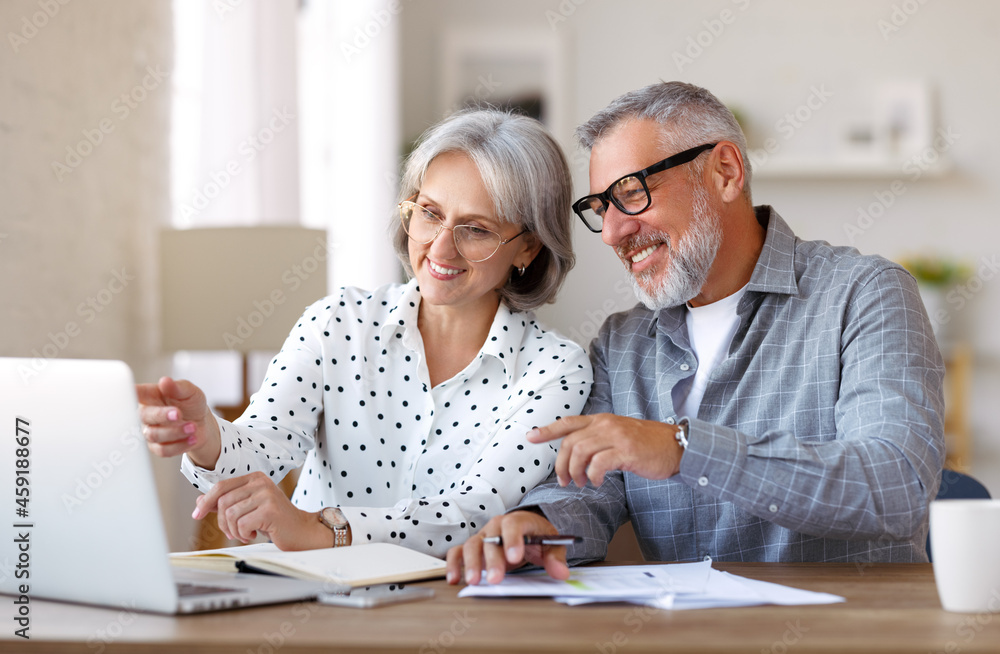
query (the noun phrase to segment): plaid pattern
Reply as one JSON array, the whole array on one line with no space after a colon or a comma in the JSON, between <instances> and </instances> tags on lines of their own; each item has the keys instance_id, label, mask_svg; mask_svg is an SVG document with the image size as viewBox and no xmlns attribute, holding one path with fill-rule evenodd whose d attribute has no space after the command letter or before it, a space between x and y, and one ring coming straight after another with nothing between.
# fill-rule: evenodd
<instances>
[{"instance_id":1,"label":"plaid pattern","mask_svg":"<svg viewBox=\"0 0 1000 654\"><path fill-rule=\"evenodd\" d=\"M602 559L617 527L630 517L646 559L662 561L696 560L708 556L721 561L926 561L928 503L936 494L943 461L943 362L913 278L895 263L823 242L799 240L777 213L767 206L757 208L758 219L768 224L765 244L739 308L740 326L725 358L713 372L697 417L690 416L689 446L683 457L679 475L664 481L647 480L630 473L611 473L600 487L560 488L552 477L527 495L521 505L536 505L563 532L584 535L585 541L569 551L574 562ZM676 423L670 389L694 372L698 362L689 344L684 306L654 312L639 306L608 318L590 349L596 379L584 413L612 412L624 416Z\"/></svg>"}]
</instances>

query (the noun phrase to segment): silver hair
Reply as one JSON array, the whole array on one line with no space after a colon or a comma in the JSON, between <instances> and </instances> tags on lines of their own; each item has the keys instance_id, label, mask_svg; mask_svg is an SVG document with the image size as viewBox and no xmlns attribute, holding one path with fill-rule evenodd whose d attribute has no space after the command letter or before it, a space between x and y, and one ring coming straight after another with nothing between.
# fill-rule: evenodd
<instances>
[{"instance_id":1,"label":"silver hair","mask_svg":"<svg viewBox=\"0 0 1000 654\"><path fill-rule=\"evenodd\" d=\"M620 96L576 130L576 136L580 144L588 150L620 124L633 119L653 119L663 127L663 148L673 154L702 144L725 140L733 142L738 148L745 168L745 180L743 192L748 202L752 202L750 189L752 173L745 135L731 111L710 92L706 89L682 82L673 81L656 83ZM699 157L689 165L691 177L700 176L705 164L705 157Z\"/></svg>"},{"instance_id":2,"label":"silver hair","mask_svg":"<svg viewBox=\"0 0 1000 654\"><path fill-rule=\"evenodd\" d=\"M499 220L528 230L543 246L523 275L515 273L500 290L501 300L513 311L529 310L553 301L566 276L575 263L571 235L571 217L572 185L567 163L560 147L540 123L532 118L497 109L473 109L458 112L427 130L421 137L417 146L405 161L399 199L407 199L418 193L430 163L442 153L463 152L477 165L484 186L492 199ZM408 238L397 218L393 241L396 252L408 275L414 275L408 253Z\"/></svg>"}]
</instances>

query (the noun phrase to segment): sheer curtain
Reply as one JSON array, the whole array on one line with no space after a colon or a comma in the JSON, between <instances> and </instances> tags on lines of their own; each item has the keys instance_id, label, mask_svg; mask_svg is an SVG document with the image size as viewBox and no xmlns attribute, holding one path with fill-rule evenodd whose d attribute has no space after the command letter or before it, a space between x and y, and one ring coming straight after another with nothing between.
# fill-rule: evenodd
<instances>
[{"instance_id":1,"label":"sheer curtain","mask_svg":"<svg viewBox=\"0 0 1000 654\"><path fill-rule=\"evenodd\" d=\"M296 223L300 221L299 158L300 124L298 96L297 33L298 3L294 0L247 1L236 3L175 0L176 67L174 72L175 104L173 138L173 224L179 227L194 227Z\"/></svg>"},{"instance_id":2,"label":"sheer curtain","mask_svg":"<svg viewBox=\"0 0 1000 654\"><path fill-rule=\"evenodd\" d=\"M399 16L406 6L386 0L353 0L349 2L307 1L300 14L300 79L302 118L302 204L304 225L326 228L331 246L330 289L350 285L369 289L400 279L401 271L391 246L387 231L395 219L400 150L402 146L399 71Z\"/></svg>"},{"instance_id":3,"label":"sheer curtain","mask_svg":"<svg viewBox=\"0 0 1000 654\"><path fill-rule=\"evenodd\" d=\"M172 155L172 223L175 228L299 223L328 230L328 281L330 290L347 284L369 288L400 279L400 269L386 234L394 215L400 145L398 71L398 6L384 0L321 1L317 0L174 0L175 68L173 72ZM214 353L181 353L174 357L174 374L198 380L213 403L230 404L238 399L239 357L230 352ZM268 355L251 360L251 386L262 377Z\"/></svg>"}]
</instances>

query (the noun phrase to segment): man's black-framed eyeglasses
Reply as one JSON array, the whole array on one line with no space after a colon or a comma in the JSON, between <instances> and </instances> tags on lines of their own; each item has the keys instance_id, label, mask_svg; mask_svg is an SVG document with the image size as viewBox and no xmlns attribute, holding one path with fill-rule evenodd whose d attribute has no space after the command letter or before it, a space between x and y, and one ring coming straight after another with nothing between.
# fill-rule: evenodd
<instances>
[{"instance_id":1,"label":"man's black-framed eyeglasses","mask_svg":"<svg viewBox=\"0 0 1000 654\"><path fill-rule=\"evenodd\" d=\"M573 209L591 232L600 233L603 227L603 219L610 202L626 215L636 215L646 210L651 205L651 198L646 181L647 177L694 160L702 152L715 147L719 143L710 143L701 145L675 154L644 169L624 176L613 183L602 193L585 196L573 203Z\"/></svg>"}]
</instances>

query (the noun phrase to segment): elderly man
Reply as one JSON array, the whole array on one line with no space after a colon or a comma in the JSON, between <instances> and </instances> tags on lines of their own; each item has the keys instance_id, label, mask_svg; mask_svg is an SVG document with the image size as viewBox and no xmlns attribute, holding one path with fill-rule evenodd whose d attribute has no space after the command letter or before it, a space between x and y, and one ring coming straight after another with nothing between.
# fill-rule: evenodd
<instances>
[{"instance_id":1,"label":"elderly man","mask_svg":"<svg viewBox=\"0 0 1000 654\"><path fill-rule=\"evenodd\" d=\"M943 460L943 363L914 281L899 265L852 249L799 239L772 207L752 205L745 137L730 111L705 89L673 81L651 85L618 98L577 130L578 139L590 152L590 194L573 204L575 212L620 258L643 305L609 317L590 348L596 379L584 413L528 432L532 443L563 439L553 477L526 495L518 510L495 518L463 545L448 552L448 580L457 583L463 564L469 583L478 583L484 568L491 583L526 561L544 566L556 579L568 576L566 547L523 544L526 536L569 532L584 538L568 550L570 563L602 559L616 528L630 518L646 560L693 561L708 556L721 561L925 561L928 503L935 496ZM502 545L483 540L500 536Z\"/></svg>"}]
</instances>

